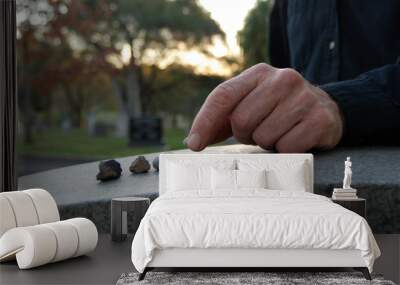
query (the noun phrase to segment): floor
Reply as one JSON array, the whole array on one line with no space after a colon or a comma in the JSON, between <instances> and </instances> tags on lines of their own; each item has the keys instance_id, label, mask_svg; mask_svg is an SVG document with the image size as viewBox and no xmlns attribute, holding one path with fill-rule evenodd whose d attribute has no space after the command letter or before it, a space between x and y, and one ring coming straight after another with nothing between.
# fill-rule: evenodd
<instances>
[{"instance_id":1,"label":"floor","mask_svg":"<svg viewBox=\"0 0 400 285\"><path fill-rule=\"evenodd\" d=\"M99 241L96 250L87 256L83 256L68 260L28 270L18 270L15 262L4 263L0 265L0 285L19 284L115 284L122 273L127 272L132 272L134 269L130 259L130 254L131 240L119 243L112 242L109 235L104 234L99 236Z\"/></svg>"},{"instance_id":2,"label":"floor","mask_svg":"<svg viewBox=\"0 0 400 285\"><path fill-rule=\"evenodd\" d=\"M0 265L0 285L19 284L115 284L121 274L125 272L130 272L135 271L130 260L130 249L132 237L124 242L118 243L112 242L108 234L103 234L99 236L99 242L96 250L88 256L85 256L28 270L18 270L16 263L14 262L5 263ZM400 280L400 235L377 235L376 239L382 251L382 257L377 260L375 266L375 272L384 274L385 278L393 281L398 284Z\"/></svg>"},{"instance_id":3,"label":"floor","mask_svg":"<svg viewBox=\"0 0 400 285\"><path fill-rule=\"evenodd\" d=\"M377 242L381 251L381 257L377 259L374 266L374 270L384 275L386 279L391 280L397 284L400 284L400 234L381 234L377 235L374 235Z\"/></svg>"}]
</instances>

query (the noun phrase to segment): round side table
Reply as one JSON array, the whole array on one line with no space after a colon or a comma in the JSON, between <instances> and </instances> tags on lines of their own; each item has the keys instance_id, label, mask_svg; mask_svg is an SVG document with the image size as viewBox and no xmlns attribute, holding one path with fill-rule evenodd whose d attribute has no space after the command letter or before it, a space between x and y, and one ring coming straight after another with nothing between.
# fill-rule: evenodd
<instances>
[{"instance_id":1,"label":"round side table","mask_svg":"<svg viewBox=\"0 0 400 285\"><path fill-rule=\"evenodd\" d=\"M150 204L150 199L142 197L121 197L119 198L113 198L111 201L111 236L113 241L123 241L127 238L128 234L135 234L139 226L141 220L145 214Z\"/></svg>"}]
</instances>

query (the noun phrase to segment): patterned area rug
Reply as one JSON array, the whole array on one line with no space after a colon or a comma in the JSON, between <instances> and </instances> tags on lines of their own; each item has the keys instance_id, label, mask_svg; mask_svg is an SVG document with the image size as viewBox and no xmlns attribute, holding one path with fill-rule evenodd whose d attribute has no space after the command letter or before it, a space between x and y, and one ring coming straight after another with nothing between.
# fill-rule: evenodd
<instances>
[{"instance_id":1,"label":"patterned area rug","mask_svg":"<svg viewBox=\"0 0 400 285\"><path fill-rule=\"evenodd\" d=\"M378 275L372 275L373 281L366 280L361 273L357 272L281 272L277 273L273 272L148 272L144 280L138 282L138 273L132 273L122 274L116 284L119 285L154 284L161 285L166 284L177 285L192 284L235 285L249 284L286 285L308 284L347 285L359 284L378 285L396 285L392 281L384 280L382 276Z\"/></svg>"}]
</instances>

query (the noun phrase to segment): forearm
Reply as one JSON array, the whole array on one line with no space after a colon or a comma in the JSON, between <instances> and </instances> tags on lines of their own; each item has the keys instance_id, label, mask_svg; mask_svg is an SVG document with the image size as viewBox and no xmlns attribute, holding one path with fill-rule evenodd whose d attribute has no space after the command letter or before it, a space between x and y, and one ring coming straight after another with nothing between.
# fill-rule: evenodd
<instances>
[{"instance_id":1,"label":"forearm","mask_svg":"<svg viewBox=\"0 0 400 285\"><path fill-rule=\"evenodd\" d=\"M341 145L360 145L383 144L400 145L400 107L400 65L388 65L368 72L353 80L343 81L320 86L320 88L327 92L338 105L342 112L344 123L344 130Z\"/></svg>"}]
</instances>

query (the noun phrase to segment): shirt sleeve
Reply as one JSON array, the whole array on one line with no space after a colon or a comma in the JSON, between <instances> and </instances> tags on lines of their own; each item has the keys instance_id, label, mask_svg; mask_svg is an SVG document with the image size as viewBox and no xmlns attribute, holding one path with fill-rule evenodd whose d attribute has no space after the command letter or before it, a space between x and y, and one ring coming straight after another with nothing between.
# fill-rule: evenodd
<instances>
[{"instance_id":1,"label":"shirt sleeve","mask_svg":"<svg viewBox=\"0 0 400 285\"><path fill-rule=\"evenodd\" d=\"M286 25L287 19L287 0L274 1L274 3L269 18L269 54L270 60L272 65L279 68L284 68L290 66L290 56Z\"/></svg>"},{"instance_id":2,"label":"shirt sleeve","mask_svg":"<svg viewBox=\"0 0 400 285\"><path fill-rule=\"evenodd\" d=\"M340 145L400 145L400 65L392 64L365 73L353 80L341 81L320 86L320 88L327 92L338 105L342 112L344 123L344 132Z\"/></svg>"}]
</instances>

